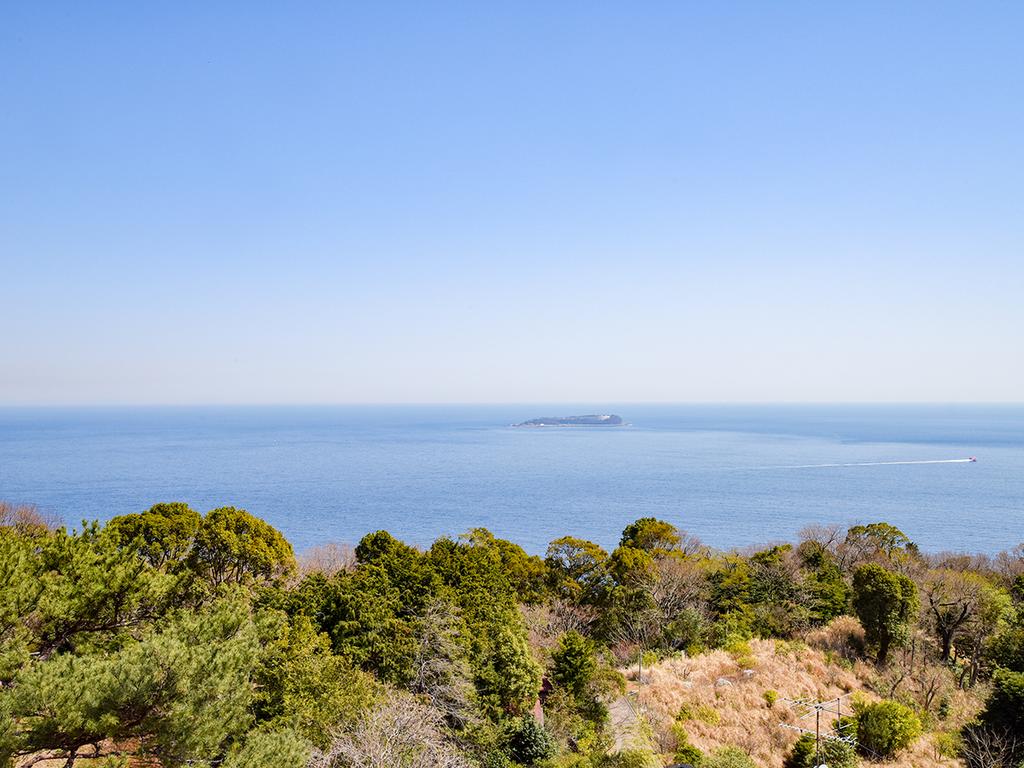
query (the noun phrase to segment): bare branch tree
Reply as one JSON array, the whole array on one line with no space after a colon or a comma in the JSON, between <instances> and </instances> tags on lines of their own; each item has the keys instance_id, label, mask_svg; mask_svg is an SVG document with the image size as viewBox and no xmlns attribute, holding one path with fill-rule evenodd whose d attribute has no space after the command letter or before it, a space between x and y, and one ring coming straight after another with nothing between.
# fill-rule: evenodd
<instances>
[{"instance_id":1,"label":"bare branch tree","mask_svg":"<svg viewBox=\"0 0 1024 768\"><path fill-rule=\"evenodd\" d=\"M968 768L1015 768L1018 764L1015 758L1020 752L1019 740L1011 732L989 728L967 727L963 733L962 755Z\"/></svg>"},{"instance_id":2,"label":"bare branch tree","mask_svg":"<svg viewBox=\"0 0 1024 768\"><path fill-rule=\"evenodd\" d=\"M298 573L301 578L311 574L320 574L329 578L340 572L345 572L354 569L356 562L355 549L347 543L329 542L307 549L298 556Z\"/></svg>"},{"instance_id":3,"label":"bare branch tree","mask_svg":"<svg viewBox=\"0 0 1024 768\"><path fill-rule=\"evenodd\" d=\"M474 689L471 680L472 673L462 644L460 620L457 609L449 603L438 601L429 606L426 612L419 620L417 647L413 662L414 675L409 687L412 692L426 696L434 709L442 714L449 725L460 728L475 720Z\"/></svg>"},{"instance_id":4,"label":"bare branch tree","mask_svg":"<svg viewBox=\"0 0 1024 768\"><path fill-rule=\"evenodd\" d=\"M471 768L473 764L454 747L446 736L443 715L413 696L393 691L350 730L338 732L327 749L314 751L307 768Z\"/></svg>"}]
</instances>

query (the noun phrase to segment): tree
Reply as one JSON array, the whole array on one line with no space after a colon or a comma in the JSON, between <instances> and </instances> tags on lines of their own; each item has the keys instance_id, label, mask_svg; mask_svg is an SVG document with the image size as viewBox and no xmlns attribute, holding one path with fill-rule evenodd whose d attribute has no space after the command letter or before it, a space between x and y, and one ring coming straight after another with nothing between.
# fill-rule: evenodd
<instances>
[{"instance_id":1,"label":"tree","mask_svg":"<svg viewBox=\"0 0 1024 768\"><path fill-rule=\"evenodd\" d=\"M507 722L502 733L502 740L510 758L520 765L532 766L555 755L556 747L553 738L536 720L529 716L514 718Z\"/></svg>"},{"instance_id":2,"label":"tree","mask_svg":"<svg viewBox=\"0 0 1024 768\"><path fill-rule=\"evenodd\" d=\"M371 678L353 667L346 658L332 655L328 636L316 632L309 617L300 615L290 618L275 610L263 616L259 625L260 649L254 660L253 676L254 692L252 710L259 721L275 728L292 729L306 741L323 748L329 743L331 732L338 727L354 721L372 700L373 692Z\"/></svg>"},{"instance_id":3,"label":"tree","mask_svg":"<svg viewBox=\"0 0 1024 768\"><path fill-rule=\"evenodd\" d=\"M984 725L995 730L1005 730L1024 745L1024 673L998 668L992 676L992 691L978 720Z\"/></svg>"},{"instance_id":4,"label":"tree","mask_svg":"<svg viewBox=\"0 0 1024 768\"><path fill-rule=\"evenodd\" d=\"M865 754L876 758L887 759L909 746L922 732L921 722L911 709L895 701L882 701L860 706L856 712L856 727L858 746Z\"/></svg>"},{"instance_id":5,"label":"tree","mask_svg":"<svg viewBox=\"0 0 1024 768\"><path fill-rule=\"evenodd\" d=\"M772 547L754 554L749 559L750 582L749 595L754 615L754 631L762 637L788 637L810 625L812 597L805 585L799 559L794 553L791 544Z\"/></svg>"},{"instance_id":6,"label":"tree","mask_svg":"<svg viewBox=\"0 0 1024 768\"><path fill-rule=\"evenodd\" d=\"M283 579L295 570L294 554L290 544L278 531L267 523L243 510L232 507L222 507L208 512L196 534L191 560L195 568L215 586L232 583L239 584Z\"/></svg>"},{"instance_id":7,"label":"tree","mask_svg":"<svg viewBox=\"0 0 1024 768\"><path fill-rule=\"evenodd\" d=\"M578 602L590 605L599 605L603 604L611 587L611 582L607 567L608 563L608 554L603 548L592 542L567 536L552 541L547 550L545 562L548 569L548 577L556 593L573 602Z\"/></svg>"},{"instance_id":8,"label":"tree","mask_svg":"<svg viewBox=\"0 0 1024 768\"><path fill-rule=\"evenodd\" d=\"M115 536L121 545L137 547L137 551L152 565L157 568L182 562L188 557L202 522L202 517L185 503L158 503L143 513L118 516L111 519L106 528Z\"/></svg>"},{"instance_id":9,"label":"tree","mask_svg":"<svg viewBox=\"0 0 1024 768\"><path fill-rule=\"evenodd\" d=\"M810 608L812 622L816 624L826 624L834 618L847 612L847 608L850 598L850 590L832 551L818 541L804 541L797 550L806 573L806 588L810 594Z\"/></svg>"},{"instance_id":10,"label":"tree","mask_svg":"<svg viewBox=\"0 0 1024 768\"><path fill-rule=\"evenodd\" d=\"M837 549L841 566L846 572L860 564L867 562L881 563L893 567L903 566L917 551L916 546L903 531L885 522L879 522L866 525L857 525L849 528L844 541Z\"/></svg>"},{"instance_id":11,"label":"tree","mask_svg":"<svg viewBox=\"0 0 1024 768\"><path fill-rule=\"evenodd\" d=\"M84 531L68 533L64 528L42 540L35 549L38 595L31 613L22 617L32 626L33 653L44 659L78 645L86 639L138 626L167 612L173 579L158 572L132 552L122 549L115 538L96 524L85 526Z\"/></svg>"},{"instance_id":12,"label":"tree","mask_svg":"<svg viewBox=\"0 0 1024 768\"><path fill-rule=\"evenodd\" d=\"M722 746L709 753L701 764L701 768L758 768L746 752L736 746Z\"/></svg>"},{"instance_id":13,"label":"tree","mask_svg":"<svg viewBox=\"0 0 1024 768\"><path fill-rule=\"evenodd\" d=\"M569 691L581 701L588 693L588 688L597 669L597 663L593 643L574 630L564 634L552 656L553 663L552 678L555 683Z\"/></svg>"},{"instance_id":14,"label":"tree","mask_svg":"<svg viewBox=\"0 0 1024 768\"><path fill-rule=\"evenodd\" d=\"M676 549L681 541L681 535L677 528L671 524L652 517L644 517L631 523L623 530L619 545L620 547L638 549L655 556L663 556Z\"/></svg>"},{"instance_id":15,"label":"tree","mask_svg":"<svg viewBox=\"0 0 1024 768\"><path fill-rule=\"evenodd\" d=\"M816 768L823 763L830 768L856 768L857 760L855 749L848 743L834 739L828 738L821 739L819 748L815 735L804 733L795 743L784 762L784 768Z\"/></svg>"},{"instance_id":16,"label":"tree","mask_svg":"<svg viewBox=\"0 0 1024 768\"><path fill-rule=\"evenodd\" d=\"M477 681L483 703L491 716L496 720L504 714L520 714L528 711L537 699L542 678L541 669L530 653L521 618L516 614L509 613L504 622L494 629L495 634L490 639L488 650L484 653Z\"/></svg>"},{"instance_id":17,"label":"tree","mask_svg":"<svg viewBox=\"0 0 1024 768\"><path fill-rule=\"evenodd\" d=\"M1002 667L1017 672L1024 672L1024 609L1020 608L1015 609L1011 608L1004 603L1000 618L1005 617L1004 621L995 623L994 634L984 651L986 659L992 666Z\"/></svg>"},{"instance_id":18,"label":"tree","mask_svg":"<svg viewBox=\"0 0 1024 768\"><path fill-rule=\"evenodd\" d=\"M854 572L853 587L853 607L864 628L868 642L877 647L877 660L879 665L885 664L890 646L903 644L908 636L910 624L917 612L919 604L915 585L907 576L889 571L878 565L869 563L858 567Z\"/></svg>"},{"instance_id":19,"label":"tree","mask_svg":"<svg viewBox=\"0 0 1024 768\"><path fill-rule=\"evenodd\" d=\"M366 713L354 727L338 731L327 749L315 750L309 764L309 768L472 768L472 763L459 753L446 734L442 715L413 696L392 690L379 704Z\"/></svg>"},{"instance_id":20,"label":"tree","mask_svg":"<svg viewBox=\"0 0 1024 768\"><path fill-rule=\"evenodd\" d=\"M257 730L248 734L239 748L229 754L223 764L223 768L271 768L306 768L310 752L308 745L293 732L286 730L277 731Z\"/></svg>"},{"instance_id":21,"label":"tree","mask_svg":"<svg viewBox=\"0 0 1024 768\"><path fill-rule=\"evenodd\" d=\"M544 561L540 557L528 555L520 546L509 541L497 538L487 528L474 528L462 537L470 546L486 548L494 550L509 581L516 593L518 601L528 604L536 604L542 602L545 596L545 584L547 577L547 568Z\"/></svg>"},{"instance_id":22,"label":"tree","mask_svg":"<svg viewBox=\"0 0 1024 768\"><path fill-rule=\"evenodd\" d=\"M11 750L17 755L49 750L72 763L83 747L108 740L123 746L122 754L152 754L168 766L220 758L230 743L242 737L252 724L250 670L259 645L256 628L245 606L235 603L218 603L202 613L186 612L176 615L162 629L148 628L138 640L129 640L113 652L102 650L79 654L65 653L30 664L19 672L13 685L1 696L18 733Z\"/></svg>"},{"instance_id":23,"label":"tree","mask_svg":"<svg viewBox=\"0 0 1024 768\"><path fill-rule=\"evenodd\" d=\"M1019 768L1024 750L1024 742L1006 730L986 727L979 723L970 723L960 733L960 755L968 768Z\"/></svg>"},{"instance_id":24,"label":"tree","mask_svg":"<svg viewBox=\"0 0 1024 768\"><path fill-rule=\"evenodd\" d=\"M17 669L28 662L33 643L34 630L26 620L35 611L42 588L39 576L39 559L35 556L36 546L32 539L6 527L0 527L0 687L8 683Z\"/></svg>"},{"instance_id":25,"label":"tree","mask_svg":"<svg viewBox=\"0 0 1024 768\"><path fill-rule=\"evenodd\" d=\"M973 619L980 606L987 584L980 576L974 573L942 569L929 572L925 577L922 590L925 604L940 646L940 660L946 663L950 658L956 633Z\"/></svg>"},{"instance_id":26,"label":"tree","mask_svg":"<svg viewBox=\"0 0 1024 768\"><path fill-rule=\"evenodd\" d=\"M391 581L392 573L386 565L376 564L360 565L353 574L342 573L330 580L310 580L303 592L312 593L313 600L307 605L298 604L297 610L310 612L321 630L330 636L334 652L347 658L367 672L374 672L382 681L407 686L413 673L413 660L416 649L415 630L415 614L422 609L418 604L409 605L404 602L402 590Z\"/></svg>"},{"instance_id":27,"label":"tree","mask_svg":"<svg viewBox=\"0 0 1024 768\"><path fill-rule=\"evenodd\" d=\"M464 633L464 625L456 607L449 603L438 601L430 606L417 623L416 649L413 661L413 674L409 686L409 691L426 696L434 709L441 713L452 727L461 728L476 720L475 705L475 693L472 683L472 670L469 662Z\"/></svg>"}]
</instances>

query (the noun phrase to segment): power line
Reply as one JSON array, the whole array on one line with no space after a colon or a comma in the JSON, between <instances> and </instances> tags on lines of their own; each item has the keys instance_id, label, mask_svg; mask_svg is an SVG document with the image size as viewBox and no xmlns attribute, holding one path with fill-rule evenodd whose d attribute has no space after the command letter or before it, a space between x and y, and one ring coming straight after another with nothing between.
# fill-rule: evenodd
<instances>
[{"instance_id":1,"label":"power line","mask_svg":"<svg viewBox=\"0 0 1024 768\"><path fill-rule=\"evenodd\" d=\"M814 717L814 728L782 723L782 727L815 736L815 766L821 766L821 743L823 739L842 742L856 747L855 737L843 732L849 729L850 723L842 723L842 700L853 694L846 694L835 698L821 701L809 698L797 699L782 699L790 704L790 709L796 712L798 722ZM826 716L825 726L829 729L823 732L822 714Z\"/></svg>"}]
</instances>

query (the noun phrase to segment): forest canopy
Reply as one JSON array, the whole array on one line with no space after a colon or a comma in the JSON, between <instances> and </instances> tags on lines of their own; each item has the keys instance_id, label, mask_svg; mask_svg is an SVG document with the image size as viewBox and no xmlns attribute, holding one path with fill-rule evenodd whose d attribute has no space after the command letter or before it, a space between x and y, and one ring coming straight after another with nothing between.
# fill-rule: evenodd
<instances>
[{"instance_id":1,"label":"forest canopy","mask_svg":"<svg viewBox=\"0 0 1024 768\"><path fill-rule=\"evenodd\" d=\"M886 523L806 530L798 543L719 553L667 522L647 517L628 524L613 551L569 535L553 541L542 559L482 528L417 549L380 530L365 535L354 548L328 544L297 558L280 531L243 510L225 506L202 514L181 503L164 504L69 531L28 508L0 504L0 765L27 765L53 758L61 765L264 766L335 768L363 766L573 766L660 765L671 759L710 766L751 760L734 745L706 754L689 744L682 713L667 751L664 742L639 751L621 748L608 709L625 691L624 671L637 661L741 649L753 637L795 642L838 621L853 621L864 631L855 655L885 679L931 670L957 689L982 691L977 715L958 732L954 752L970 766L990 765L994 749L1008 767L1024 760L1024 547L994 558L921 554L906 534ZM897 681L889 701L862 703L850 727L860 729L863 758L902 750L940 720L942 697L908 699ZM792 765L813 759L805 739L793 745Z\"/></svg>"}]
</instances>

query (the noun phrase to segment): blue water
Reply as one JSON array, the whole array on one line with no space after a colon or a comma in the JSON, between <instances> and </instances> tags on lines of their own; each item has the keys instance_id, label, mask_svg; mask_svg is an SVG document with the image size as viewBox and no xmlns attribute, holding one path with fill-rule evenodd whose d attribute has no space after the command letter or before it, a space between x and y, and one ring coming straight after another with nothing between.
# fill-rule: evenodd
<instances>
[{"instance_id":1,"label":"blue water","mask_svg":"<svg viewBox=\"0 0 1024 768\"><path fill-rule=\"evenodd\" d=\"M514 429L507 425L537 416L595 412L594 406L431 406L91 409L0 409L0 499L33 503L72 524L144 509L157 501L182 500L203 511L223 504L244 507L280 528L299 550L325 540L356 542L366 532L383 528L408 541L422 544L481 525L540 554L551 539L571 533L613 547L624 524L647 514L666 519L720 548L791 539L807 524L888 521L902 528L924 549L995 552L1024 541L1024 406L604 406L631 422L629 427ZM872 462L944 460L976 456L978 463L878 464ZM860 463L864 466L805 466Z\"/></svg>"}]
</instances>

